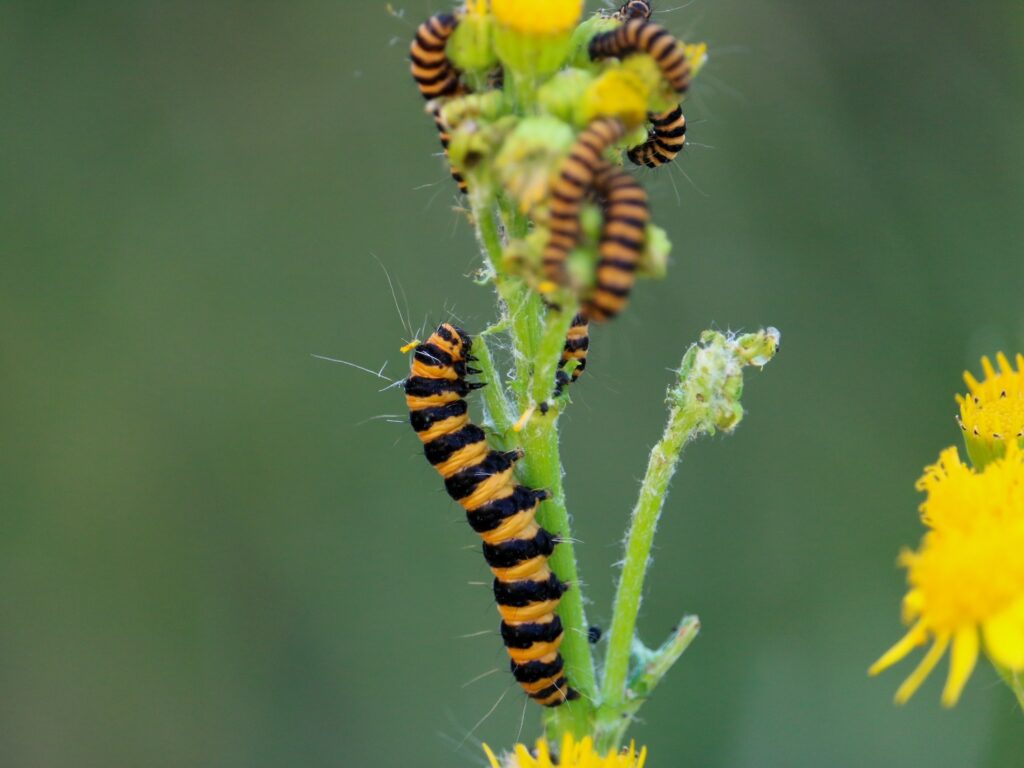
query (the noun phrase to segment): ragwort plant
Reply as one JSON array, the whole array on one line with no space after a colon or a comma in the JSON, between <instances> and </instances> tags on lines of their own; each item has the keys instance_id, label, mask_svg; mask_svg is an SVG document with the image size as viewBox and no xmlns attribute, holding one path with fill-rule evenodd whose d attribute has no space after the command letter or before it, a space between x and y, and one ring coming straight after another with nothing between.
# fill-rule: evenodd
<instances>
[{"instance_id":1,"label":"ragwort plant","mask_svg":"<svg viewBox=\"0 0 1024 768\"><path fill-rule=\"evenodd\" d=\"M501 757L486 749L493 766L641 766L647 751L622 747L630 722L700 630L696 616L685 616L668 639L652 650L638 640L635 629L655 531L684 446L700 435L732 432L742 419L743 368L765 365L779 349L779 333L771 328L743 335L707 331L685 353L667 393L668 423L653 449L627 531L623 562L603 662L598 664L591 647L562 478L558 425L586 363L591 323L606 322L625 310L636 277L663 277L671 245L665 232L652 222L645 190L623 166L623 159L653 168L672 162L684 147L687 124L680 105L707 57L704 44L684 44L651 20L647 0L629 0L620 10L583 17L582 0L470 0L463 8L431 17L418 28L411 49L412 73L435 123L456 185L465 197L484 261L477 282L495 287L498 314L494 324L472 335L446 322L425 342L413 342L413 371L405 384L411 419L428 457L483 540L513 674L528 696L544 706L545 735L532 750L520 744ZM490 348L500 335L512 351L513 369L507 378L497 371ZM482 427L470 420L466 397L481 387Z\"/></svg>"}]
</instances>

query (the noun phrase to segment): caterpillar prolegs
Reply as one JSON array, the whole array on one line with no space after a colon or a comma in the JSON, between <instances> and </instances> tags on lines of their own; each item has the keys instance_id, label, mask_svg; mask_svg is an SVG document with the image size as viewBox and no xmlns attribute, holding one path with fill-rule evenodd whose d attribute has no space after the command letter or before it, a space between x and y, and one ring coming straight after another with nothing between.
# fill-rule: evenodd
<instances>
[{"instance_id":1,"label":"caterpillar prolegs","mask_svg":"<svg viewBox=\"0 0 1024 768\"><path fill-rule=\"evenodd\" d=\"M484 384L465 380L468 375L479 372L470 367L472 339L458 327L445 322L415 351L405 390L411 425L424 445L425 456L444 479L447 492L465 509L469 523L483 541L483 554L494 575L493 592L502 618L500 632L510 659L512 674L530 698L550 708L579 696L565 678L560 647L564 629L555 611L567 586L550 570L548 561L558 541L535 521L538 504L549 497L546 491L532 489L514 481L514 466L523 453L491 450L483 430L469 420L466 395Z\"/></svg>"}]
</instances>

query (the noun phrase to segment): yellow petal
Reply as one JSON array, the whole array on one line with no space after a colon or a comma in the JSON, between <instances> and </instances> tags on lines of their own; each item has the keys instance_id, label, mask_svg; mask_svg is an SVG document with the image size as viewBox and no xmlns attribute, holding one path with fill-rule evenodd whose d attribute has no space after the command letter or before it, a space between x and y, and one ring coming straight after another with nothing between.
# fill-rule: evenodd
<instances>
[{"instance_id":1,"label":"yellow petal","mask_svg":"<svg viewBox=\"0 0 1024 768\"><path fill-rule=\"evenodd\" d=\"M901 660L916 647L924 643L927 638L927 632L919 622L900 640L880 657L869 669L868 674L874 676Z\"/></svg>"},{"instance_id":2,"label":"yellow petal","mask_svg":"<svg viewBox=\"0 0 1024 768\"><path fill-rule=\"evenodd\" d=\"M997 363L1002 374L1013 374L1013 369L1004 353L1001 351L997 353Z\"/></svg>"},{"instance_id":3,"label":"yellow petal","mask_svg":"<svg viewBox=\"0 0 1024 768\"><path fill-rule=\"evenodd\" d=\"M647 754L647 747L645 746L641 748L641 749L636 768L644 768L646 760Z\"/></svg>"},{"instance_id":4,"label":"yellow petal","mask_svg":"<svg viewBox=\"0 0 1024 768\"><path fill-rule=\"evenodd\" d=\"M937 637L919 665L897 690L895 700L897 704L902 704L909 700L934 668L944 654L950 639L948 634L944 634Z\"/></svg>"},{"instance_id":5,"label":"yellow petal","mask_svg":"<svg viewBox=\"0 0 1024 768\"><path fill-rule=\"evenodd\" d=\"M491 768L500 768L500 764L497 758L493 752L485 742L482 746L487 756L491 766Z\"/></svg>"},{"instance_id":6,"label":"yellow petal","mask_svg":"<svg viewBox=\"0 0 1024 768\"><path fill-rule=\"evenodd\" d=\"M996 616L987 620L983 625L986 649L994 661L1000 665L1015 671L1024 670L1024 598L1016 602L1011 608Z\"/></svg>"},{"instance_id":7,"label":"yellow petal","mask_svg":"<svg viewBox=\"0 0 1024 768\"><path fill-rule=\"evenodd\" d=\"M977 659L979 647L979 638L977 628L973 625L969 625L958 630L954 636L951 656L950 671L942 695L942 704L947 707L951 707L956 704L966 683L974 669Z\"/></svg>"}]
</instances>

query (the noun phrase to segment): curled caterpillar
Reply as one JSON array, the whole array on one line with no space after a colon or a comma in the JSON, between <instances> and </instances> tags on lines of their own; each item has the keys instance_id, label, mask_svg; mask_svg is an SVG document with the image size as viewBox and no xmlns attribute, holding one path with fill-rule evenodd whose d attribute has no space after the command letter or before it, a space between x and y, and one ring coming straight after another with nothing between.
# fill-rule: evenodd
<instances>
[{"instance_id":1,"label":"curled caterpillar","mask_svg":"<svg viewBox=\"0 0 1024 768\"><path fill-rule=\"evenodd\" d=\"M686 138L686 120L679 105L672 109L662 113L654 113L647 115L651 126L647 140L642 144L627 150L627 156L632 163L654 168L673 161L684 147Z\"/></svg>"},{"instance_id":2,"label":"curled caterpillar","mask_svg":"<svg viewBox=\"0 0 1024 768\"><path fill-rule=\"evenodd\" d=\"M653 11L651 4L648 0L627 0L615 15L615 18L626 20L634 18L649 19Z\"/></svg>"},{"instance_id":3,"label":"curled caterpillar","mask_svg":"<svg viewBox=\"0 0 1024 768\"><path fill-rule=\"evenodd\" d=\"M566 338L557 372L553 397L558 398L568 385L575 382L586 368L589 345L589 323L609 320L624 309L635 280L635 272L646 243L646 230L650 217L647 194L641 185L622 169L603 160L593 178L593 193L601 203L603 220L598 249L599 253L595 288L573 320ZM570 375L563 370L574 359L578 364Z\"/></svg>"},{"instance_id":4,"label":"curled caterpillar","mask_svg":"<svg viewBox=\"0 0 1024 768\"><path fill-rule=\"evenodd\" d=\"M672 88L680 94L685 93L689 86L691 73L684 46L662 27L643 18L631 18L615 29L595 36L589 43L589 52L591 59L596 60L615 57L622 58L632 53L645 53L651 56L660 68L663 76Z\"/></svg>"},{"instance_id":5,"label":"curled caterpillar","mask_svg":"<svg viewBox=\"0 0 1024 768\"><path fill-rule=\"evenodd\" d=\"M543 270L547 279L558 284L567 283L566 262L569 253L577 244L581 236L580 213L584 201L592 189L595 174L604 163L603 152L624 135L625 129L619 121L609 118L599 118L591 123L579 136L569 155L562 164L559 176L551 191L549 230L550 234L542 253Z\"/></svg>"},{"instance_id":6,"label":"curled caterpillar","mask_svg":"<svg viewBox=\"0 0 1024 768\"><path fill-rule=\"evenodd\" d=\"M514 464L522 455L522 451L504 452L490 449L483 430L470 422L465 395L483 384L466 382L466 375L479 372L469 367L471 339L464 331L446 322L423 344L417 346L405 389L411 424L424 445L425 456L444 479L447 493L465 508L469 524L482 538L484 556L494 575L493 591L502 619L500 630L515 678L531 699L552 708L579 696L565 678L560 647L564 631L555 610L567 586L550 570L548 560L558 542L534 519L540 502L550 497L546 491L533 490L515 482L513 475Z\"/></svg>"},{"instance_id":7,"label":"curled caterpillar","mask_svg":"<svg viewBox=\"0 0 1024 768\"><path fill-rule=\"evenodd\" d=\"M411 73L423 97L429 101L459 95L465 91L459 81L459 72L448 58L445 50L447 42L457 27L459 21L453 14L441 13L429 18L418 27L410 47ZM446 157L448 157L449 134L440 114L440 104L431 104L428 109L435 122ZM463 194L467 192L466 182L457 168L452 165L449 158L450 173Z\"/></svg>"}]
</instances>

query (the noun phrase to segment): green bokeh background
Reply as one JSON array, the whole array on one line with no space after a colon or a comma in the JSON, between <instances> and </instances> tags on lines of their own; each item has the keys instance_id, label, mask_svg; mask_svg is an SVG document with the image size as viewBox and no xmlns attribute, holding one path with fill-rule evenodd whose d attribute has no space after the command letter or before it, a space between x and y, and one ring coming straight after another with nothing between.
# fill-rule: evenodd
<instances>
[{"instance_id":1,"label":"green bokeh background","mask_svg":"<svg viewBox=\"0 0 1024 768\"><path fill-rule=\"evenodd\" d=\"M463 688L468 680L507 663L496 636L459 638L497 625L475 539L423 460L410 429L375 416L403 413L401 395L359 371L312 358L321 353L402 375L404 330L378 259L405 293L416 328L454 314L473 331L493 317L490 294L462 277L475 267L475 248L404 60L414 24L443 4L409 0L393 18L381 2L48 2L0 3L0 521L0 764L7 766L479 766L478 740L508 746L519 734L524 702L514 689L471 735L473 727L511 685L504 671ZM688 106L692 143L678 167L642 174L676 249L668 280L641 285L628 315L595 332L590 366L563 427L568 490L592 621L607 624L621 536L649 447L660 433L668 371L703 328L780 327L785 343L776 362L747 378L748 417L734 437L700 442L688 454L667 506L639 629L658 643L684 611L700 614L705 630L645 711L633 734L652 749L654 766L1020 766L1024 720L988 665L980 667L953 713L939 708L940 673L903 709L890 700L910 664L870 681L865 667L900 634L898 549L919 539L914 480L943 447L957 441L953 395L982 353L1024 348L1022 209L1024 205L1024 10L1019 2L700 0L657 19L682 36L711 43L711 59ZM537 711L527 710L521 738L536 736Z\"/></svg>"}]
</instances>

